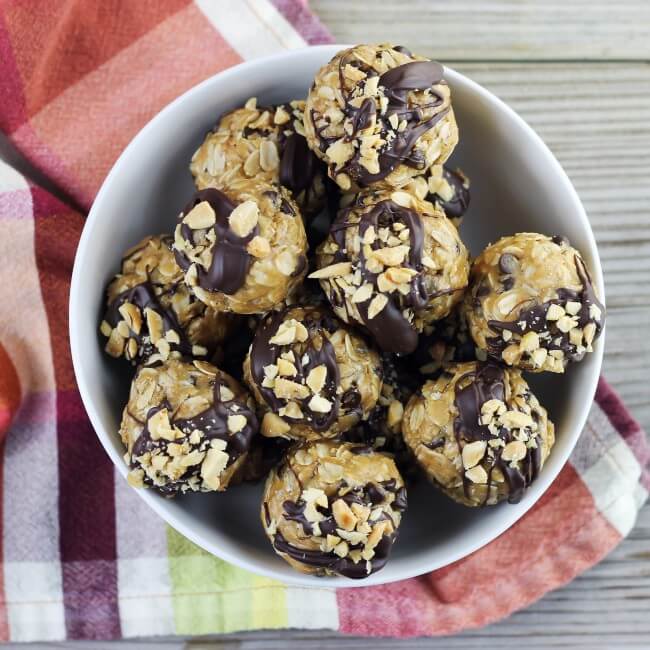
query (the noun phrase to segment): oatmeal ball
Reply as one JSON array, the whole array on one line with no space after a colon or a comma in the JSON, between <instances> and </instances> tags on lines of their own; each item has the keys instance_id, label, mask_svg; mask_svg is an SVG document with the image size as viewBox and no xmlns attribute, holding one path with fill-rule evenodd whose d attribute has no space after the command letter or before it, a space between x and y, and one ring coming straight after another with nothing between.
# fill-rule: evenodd
<instances>
[{"instance_id":1,"label":"oatmeal ball","mask_svg":"<svg viewBox=\"0 0 650 650\"><path fill-rule=\"evenodd\" d=\"M307 244L304 226L296 205L285 189L252 181L235 183L226 191L209 188L198 192L181 214L175 231L174 246L177 262L184 271L186 283L191 286L199 299L215 309L245 314L264 313L283 301L300 284L307 269Z\"/></svg>"},{"instance_id":2,"label":"oatmeal ball","mask_svg":"<svg viewBox=\"0 0 650 650\"><path fill-rule=\"evenodd\" d=\"M366 420L362 420L351 429L343 434L342 439L351 442L362 443L378 451L389 453L394 459L400 472L408 480L414 477L414 464L411 453L404 441L401 430L404 410L410 398L419 387L419 378L408 358L399 358L394 355L385 354L381 355L383 370L383 382L379 399Z\"/></svg>"},{"instance_id":3,"label":"oatmeal ball","mask_svg":"<svg viewBox=\"0 0 650 650\"><path fill-rule=\"evenodd\" d=\"M604 307L599 301L588 271L580 254L565 239L532 233L520 233L503 239L485 249L472 265L471 276L471 288L465 299L464 308L472 336L477 346L491 357L512 366L535 372L547 371L562 373L568 363L581 360L592 348L592 344L601 332L605 315Z\"/></svg>"},{"instance_id":4,"label":"oatmeal ball","mask_svg":"<svg viewBox=\"0 0 650 650\"><path fill-rule=\"evenodd\" d=\"M282 465L272 471L266 482L261 511L263 526L277 553L298 571L323 576L341 575L350 578L363 578L381 569L387 562L407 501L406 488L393 460L362 445L330 441L317 441L303 444L290 451Z\"/></svg>"},{"instance_id":5,"label":"oatmeal ball","mask_svg":"<svg viewBox=\"0 0 650 650\"><path fill-rule=\"evenodd\" d=\"M468 506L493 505L506 499L511 503L518 502L526 489L537 477L554 443L554 426L518 370L505 368L490 362L467 362L447 366L436 379L426 382L419 393L412 397L404 413L403 430L405 440L429 478L446 494L458 502Z\"/></svg>"},{"instance_id":6,"label":"oatmeal ball","mask_svg":"<svg viewBox=\"0 0 650 650\"><path fill-rule=\"evenodd\" d=\"M468 281L469 264L467 251L452 223L431 204L403 191L367 190L357 196L347 208L342 209L331 228L329 238L318 248L317 261L318 270L309 277L318 278L337 315L348 323L359 323L369 330L383 351L404 354L412 353L417 346L418 336L426 324L445 317L461 299Z\"/></svg>"},{"instance_id":7,"label":"oatmeal ball","mask_svg":"<svg viewBox=\"0 0 650 650\"><path fill-rule=\"evenodd\" d=\"M128 403L123 412L120 435L127 449L125 460L130 469L128 480L131 485L137 487L149 486L168 496L191 491L222 491L226 489L233 475L244 461L258 428L253 399L233 378L205 361L196 360L192 363L174 359L153 367L140 367L132 383Z\"/></svg>"},{"instance_id":8,"label":"oatmeal ball","mask_svg":"<svg viewBox=\"0 0 650 650\"><path fill-rule=\"evenodd\" d=\"M247 101L244 107L236 109L222 116L214 130L210 132L192 158L190 169L199 190L210 187L225 190L235 181L253 179L275 185L280 184L290 191L305 217L309 219L321 210L325 203L325 171L321 163L309 148L304 135L303 118L305 102L299 100L275 106L259 107L254 97Z\"/></svg>"},{"instance_id":9,"label":"oatmeal ball","mask_svg":"<svg viewBox=\"0 0 650 650\"><path fill-rule=\"evenodd\" d=\"M379 355L367 346L364 340L333 316L328 308L315 306L299 306L268 314L258 329L244 364L244 377L265 414L262 420L261 431L264 436L306 439L335 437L368 416L378 399L382 382L382 369Z\"/></svg>"},{"instance_id":10,"label":"oatmeal ball","mask_svg":"<svg viewBox=\"0 0 650 650\"><path fill-rule=\"evenodd\" d=\"M172 237L164 235L146 237L138 244L126 252L122 260L121 271L110 283L107 290L107 310L100 327L102 334L109 338L104 349L113 357L123 356L133 363L153 363L171 358L185 356L201 357L212 354L233 328L233 317L209 307L199 300L183 281L183 272L177 264L171 251Z\"/></svg>"},{"instance_id":11,"label":"oatmeal ball","mask_svg":"<svg viewBox=\"0 0 650 650\"><path fill-rule=\"evenodd\" d=\"M406 359L416 366L420 374L428 377L437 374L443 365L454 362L460 362L473 361L478 359L486 360L486 354L477 348L471 337L463 309L462 304L458 304L447 317L426 326L419 338L416 351Z\"/></svg>"},{"instance_id":12,"label":"oatmeal ball","mask_svg":"<svg viewBox=\"0 0 650 650\"><path fill-rule=\"evenodd\" d=\"M328 166L328 174L345 192L380 183L393 187L400 187L435 164L442 164L450 155L458 141L458 131L452 107L449 87L443 77L443 68L440 64L410 53L402 46L382 45L359 45L340 52L318 72L308 96L305 112L305 132L309 146Z\"/></svg>"},{"instance_id":13,"label":"oatmeal ball","mask_svg":"<svg viewBox=\"0 0 650 650\"><path fill-rule=\"evenodd\" d=\"M470 199L470 194L469 190L470 184L469 178L459 169L452 169L447 165L434 165L425 176L419 176L412 179L403 189L409 191L418 197L430 201L448 217L457 228L461 225L465 213L469 207Z\"/></svg>"}]
</instances>

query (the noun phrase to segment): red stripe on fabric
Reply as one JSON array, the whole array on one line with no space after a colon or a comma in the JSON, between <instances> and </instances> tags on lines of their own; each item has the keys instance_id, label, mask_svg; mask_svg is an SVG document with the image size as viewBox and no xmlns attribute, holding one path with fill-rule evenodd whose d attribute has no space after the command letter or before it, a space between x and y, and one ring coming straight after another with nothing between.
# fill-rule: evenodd
<instances>
[{"instance_id":1,"label":"red stripe on fabric","mask_svg":"<svg viewBox=\"0 0 650 650\"><path fill-rule=\"evenodd\" d=\"M306 5L298 0L271 0L273 5L310 45L333 43L334 40L332 34Z\"/></svg>"},{"instance_id":2,"label":"red stripe on fabric","mask_svg":"<svg viewBox=\"0 0 650 650\"><path fill-rule=\"evenodd\" d=\"M62 574L65 597L66 631L68 639L101 640L118 639L121 635L119 621L115 614L118 608L117 593L114 586L117 585L117 564L113 561L94 560L96 561L68 561L63 563Z\"/></svg>"},{"instance_id":3,"label":"red stripe on fabric","mask_svg":"<svg viewBox=\"0 0 650 650\"><path fill-rule=\"evenodd\" d=\"M35 220L35 249L43 300L48 320L57 391L57 427L59 494L59 523L66 629L69 638L103 639L120 636L120 628L117 591L114 481L113 467L98 440L87 417L74 381L68 339L68 308L69 280L81 223L81 218L44 191L34 187L32 192Z\"/></svg>"},{"instance_id":4,"label":"red stripe on fabric","mask_svg":"<svg viewBox=\"0 0 650 650\"><path fill-rule=\"evenodd\" d=\"M61 555L63 566L63 587L67 634L69 638L86 639L103 639L120 637L120 629L117 577L114 484L114 473L112 463L101 446L87 418L79 394L75 391L59 392L57 399L59 471L59 512Z\"/></svg>"},{"instance_id":5,"label":"red stripe on fabric","mask_svg":"<svg viewBox=\"0 0 650 650\"><path fill-rule=\"evenodd\" d=\"M32 187L32 198L35 217L35 245L40 284L49 324L57 391L77 389L72 364L68 334L69 328L68 311L70 280L77 246L83 226L83 218L43 189Z\"/></svg>"},{"instance_id":6,"label":"red stripe on fabric","mask_svg":"<svg viewBox=\"0 0 650 650\"><path fill-rule=\"evenodd\" d=\"M99 2L87 2L83 0L69 0L65 3L48 0L10 1L5 3L4 12L8 30L16 52L17 64L24 81L28 117L35 114L62 92L173 14L188 4L190 0L156 0L152 2L125 2L121 0L103 0Z\"/></svg>"},{"instance_id":7,"label":"red stripe on fabric","mask_svg":"<svg viewBox=\"0 0 650 650\"><path fill-rule=\"evenodd\" d=\"M23 81L18 70L10 37L4 17L0 12L0 96L2 100L0 104L0 130L8 134L11 133L27 120L27 113L24 95Z\"/></svg>"},{"instance_id":8,"label":"red stripe on fabric","mask_svg":"<svg viewBox=\"0 0 650 650\"><path fill-rule=\"evenodd\" d=\"M597 389L595 399L598 404L609 420L613 427L617 430L632 452L641 466L641 474L640 483L650 492L650 446L647 435L631 414L619 396L603 377L601 377Z\"/></svg>"},{"instance_id":9,"label":"red stripe on fabric","mask_svg":"<svg viewBox=\"0 0 650 650\"><path fill-rule=\"evenodd\" d=\"M70 87L31 118L28 126L35 136L33 145L29 143L30 133L24 133L26 126L14 135L17 146L30 158L38 158L38 165L81 206L88 207L107 173L123 149L144 124L163 107L189 88L213 74L240 62L241 58L194 4L169 17L118 54ZM64 174L57 168L48 168L48 157L51 152L65 165Z\"/></svg>"},{"instance_id":10,"label":"red stripe on fabric","mask_svg":"<svg viewBox=\"0 0 650 650\"><path fill-rule=\"evenodd\" d=\"M460 561L425 576L383 586L337 591L340 629L344 633L377 636L410 636L451 634L461 630L486 625L530 604L549 591L566 583L598 561L620 541L620 535L597 511L590 493L573 468L567 465L536 506L504 534L485 547Z\"/></svg>"},{"instance_id":11,"label":"red stripe on fabric","mask_svg":"<svg viewBox=\"0 0 650 650\"><path fill-rule=\"evenodd\" d=\"M15 414L20 407L21 399L21 390L19 378L14 364L0 341L0 439L4 440L6 434Z\"/></svg>"},{"instance_id":12,"label":"red stripe on fabric","mask_svg":"<svg viewBox=\"0 0 650 650\"><path fill-rule=\"evenodd\" d=\"M619 397L602 376L598 384L595 398L599 406L603 410L614 427L624 438L641 429L640 425L632 416Z\"/></svg>"}]
</instances>

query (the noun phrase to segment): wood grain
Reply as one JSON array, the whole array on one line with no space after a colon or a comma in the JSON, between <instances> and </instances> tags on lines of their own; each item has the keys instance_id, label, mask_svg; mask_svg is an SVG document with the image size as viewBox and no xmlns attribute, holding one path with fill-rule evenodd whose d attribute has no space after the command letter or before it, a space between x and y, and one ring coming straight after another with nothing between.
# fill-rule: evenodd
<instances>
[{"instance_id":1,"label":"wood grain","mask_svg":"<svg viewBox=\"0 0 650 650\"><path fill-rule=\"evenodd\" d=\"M513 61L580 60L630 60L647 59L650 37L650 4L642 0L505 0L456 0L449 2L422 0L369 2L365 0L311 0L311 6L341 43L390 41L407 45L415 51L443 60L504 60Z\"/></svg>"}]
</instances>

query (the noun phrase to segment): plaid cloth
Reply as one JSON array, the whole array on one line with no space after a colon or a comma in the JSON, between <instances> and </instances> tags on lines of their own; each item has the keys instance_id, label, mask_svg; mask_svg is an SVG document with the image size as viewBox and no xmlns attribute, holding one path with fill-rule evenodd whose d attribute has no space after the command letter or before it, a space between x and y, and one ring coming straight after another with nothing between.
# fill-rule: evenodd
<instances>
[{"instance_id":1,"label":"plaid cloth","mask_svg":"<svg viewBox=\"0 0 650 650\"><path fill-rule=\"evenodd\" d=\"M9 166L0 162L0 427L2 462L0 466L0 640L104 639L159 634L203 634L262 628L326 628L354 634L407 636L445 634L492 622L534 601L600 560L629 532L650 487L649 452L644 434L605 381L601 382L585 429L568 465L536 506L503 536L465 559L428 575L389 585L343 590L293 587L240 570L200 550L157 518L117 474L92 431L76 388L67 338L69 280L84 214L111 164L140 127L170 100L206 77L240 61L290 47L329 41L328 33L299 0L194 0L84 1L0 0L0 127L17 149L69 199L64 202L33 184Z\"/></svg>"}]
</instances>

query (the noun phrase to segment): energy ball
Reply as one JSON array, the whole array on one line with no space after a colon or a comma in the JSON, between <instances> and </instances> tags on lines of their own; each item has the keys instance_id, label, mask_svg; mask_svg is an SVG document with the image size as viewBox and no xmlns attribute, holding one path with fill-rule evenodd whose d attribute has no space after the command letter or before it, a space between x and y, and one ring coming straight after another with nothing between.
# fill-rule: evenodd
<instances>
[{"instance_id":1,"label":"energy ball","mask_svg":"<svg viewBox=\"0 0 650 650\"><path fill-rule=\"evenodd\" d=\"M518 502L526 489L537 477L554 443L554 426L518 370L505 368L489 362L469 362L446 366L437 379L426 382L419 393L412 397L404 413L403 430L405 440L430 480L452 499L466 506L493 505L506 499L511 503Z\"/></svg>"},{"instance_id":2,"label":"energy ball","mask_svg":"<svg viewBox=\"0 0 650 650\"><path fill-rule=\"evenodd\" d=\"M172 236L161 235L147 237L124 254L120 272L109 285L107 291L107 310L100 327L102 334L109 338L104 349L113 357L124 357L133 363L151 363L184 356L202 357L212 353L232 330L233 316L211 308L199 300L184 282L182 269L177 265L171 248Z\"/></svg>"},{"instance_id":3,"label":"energy ball","mask_svg":"<svg viewBox=\"0 0 650 650\"><path fill-rule=\"evenodd\" d=\"M604 307L599 301L588 271L580 254L563 238L530 233L521 233L501 239L485 249L472 265L470 287L464 303L465 312L472 336L477 346L491 357L508 365L535 372L547 371L562 373L569 362L580 361L592 348L592 344L602 331L605 315Z\"/></svg>"},{"instance_id":4,"label":"energy ball","mask_svg":"<svg viewBox=\"0 0 650 650\"><path fill-rule=\"evenodd\" d=\"M416 349L419 334L427 324L445 317L461 299L468 282L469 264L467 251L452 223L430 203L403 191L367 190L358 195L349 206L341 210L331 228L329 237L317 250L317 271L309 276L318 279L336 314L346 322L360 324L369 331L383 351L407 355Z\"/></svg>"},{"instance_id":5,"label":"energy ball","mask_svg":"<svg viewBox=\"0 0 650 650\"><path fill-rule=\"evenodd\" d=\"M120 435L127 449L125 460L130 469L128 480L133 487L149 486L168 496L191 491L222 491L226 489L233 475L245 460L253 438L259 428L252 397L231 377L205 361L196 360L192 363L174 359L153 367L140 367L132 383L128 403L123 412Z\"/></svg>"},{"instance_id":6,"label":"energy ball","mask_svg":"<svg viewBox=\"0 0 650 650\"><path fill-rule=\"evenodd\" d=\"M185 281L194 291L198 298L214 309L244 314L264 313L283 301L300 284L307 269L307 242L304 226L297 207L286 189L252 181L235 183L226 191L209 188L198 192L180 215L174 238L174 248L178 264L185 271Z\"/></svg>"},{"instance_id":7,"label":"energy ball","mask_svg":"<svg viewBox=\"0 0 650 650\"><path fill-rule=\"evenodd\" d=\"M305 131L309 147L328 165L328 174L344 192L381 183L393 187L401 187L413 177L424 173L430 166L445 163L458 141L458 131L452 107L449 87L443 78L444 70L442 65L411 53L401 46L382 45L359 45L340 52L318 72L308 95L305 112Z\"/></svg>"},{"instance_id":8,"label":"energy ball","mask_svg":"<svg viewBox=\"0 0 650 650\"><path fill-rule=\"evenodd\" d=\"M393 460L364 446L332 441L317 441L301 445L289 452L283 464L271 472L266 482L261 509L262 523L275 551L293 567L301 572L323 576L339 575L357 579L364 578L382 568L387 562L407 501L406 488Z\"/></svg>"},{"instance_id":9,"label":"energy ball","mask_svg":"<svg viewBox=\"0 0 650 650\"><path fill-rule=\"evenodd\" d=\"M254 179L276 185L280 184L292 193L294 199L307 219L315 215L324 207L326 199L325 184L325 172L321 163L309 148L304 135L303 118L305 101L294 101L276 106L258 107L254 97L247 101L244 107L236 109L222 116L214 130L210 132L192 158L190 169L199 190L210 187L225 190L235 181Z\"/></svg>"},{"instance_id":10,"label":"energy ball","mask_svg":"<svg viewBox=\"0 0 650 650\"><path fill-rule=\"evenodd\" d=\"M329 438L337 436L368 416L378 399L382 382L382 368L379 355L366 344L364 340L333 316L328 307L308 306L297 306L267 315L258 329L244 364L244 377L265 414L262 420L261 433L266 436L299 439Z\"/></svg>"}]
</instances>

